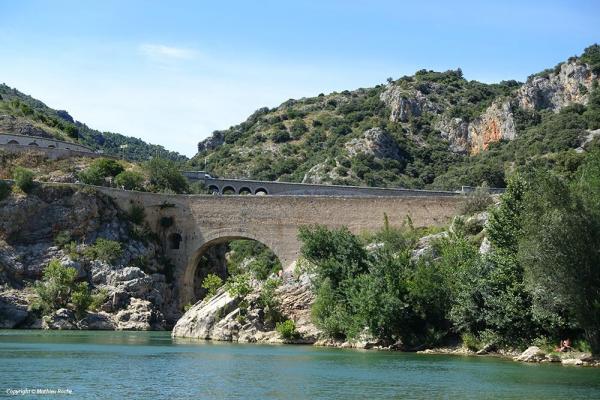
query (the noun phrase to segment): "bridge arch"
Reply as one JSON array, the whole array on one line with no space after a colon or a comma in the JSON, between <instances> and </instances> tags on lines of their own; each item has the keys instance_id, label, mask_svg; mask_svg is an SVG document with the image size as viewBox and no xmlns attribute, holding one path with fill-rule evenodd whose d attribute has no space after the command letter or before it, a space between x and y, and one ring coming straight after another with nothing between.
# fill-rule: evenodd
<instances>
[{"instance_id":1,"label":"bridge arch","mask_svg":"<svg viewBox=\"0 0 600 400\"><path fill-rule=\"evenodd\" d=\"M12 145L19 145L20 143L16 140L11 140L7 142L7 144Z\"/></svg>"},{"instance_id":2,"label":"bridge arch","mask_svg":"<svg viewBox=\"0 0 600 400\"><path fill-rule=\"evenodd\" d=\"M214 185L210 185L209 187L208 185L208 190L212 193L214 194L215 193L219 194L220 192L220 190L218 186Z\"/></svg>"},{"instance_id":3,"label":"bridge arch","mask_svg":"<svg viewBox=\"0 0 600 400\"><path fill-rule=\"evenodd\" d=\"M266 189L262 187L256 189L254 194L257 195L267 195L268 193L267 189Z\"/></svg>"},{"instance_id":4,"label":"bridge arch","mask_svg":"<svg viewBox=\"0 0 600 400\"><path fill-rule=\"evenodd\" d=\"M226 194L236 194L236 191L234 187L232 186L226 186L222 188L221 194L225 195Z\"/></svg>"},{"instance_id":5,"label":"bridge arch","mask_svg":"<svg viewBox=\"0 0 600 400\"><path fill-rule=\"evenodd\" d=\"M247 187L241 187L238 192L239 195L252 195L253 193L251 189Z\"/></svg>"},{"instance_id":6,"label":"bridge arch","mask_svg":"<svg viewBox=\"0 0 600 400\"><path fill-rule=\"evenodd\" d=\"M263 237L255 232L232 229L223 229L214 232L206 236L201 244L193 253L189 259L183 272L179 286L180 290L180 305L186 305L197 301L195 294L195 281L197 268L201 259L209 250L215 246L226 244L235 240L251 240L259 242L269 248L279 260L285 271L286 263L291 260L280 247L278 243Z\"/></svg>"}]
</instances>

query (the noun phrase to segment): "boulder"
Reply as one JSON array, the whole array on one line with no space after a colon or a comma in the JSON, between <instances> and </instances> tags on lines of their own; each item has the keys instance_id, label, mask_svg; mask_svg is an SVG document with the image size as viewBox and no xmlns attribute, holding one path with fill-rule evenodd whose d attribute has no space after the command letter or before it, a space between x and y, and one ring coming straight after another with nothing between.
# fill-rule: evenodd
<instances>
[{"instance_id":1,"label":"boulder","mask_svg":"<svg viewBox=\"0 0 600 400\"><path fill-rule=\"evenodd\" d=\"M79 329L88 330L115 330L115 324L109 314L104 312L97 313L88 313L87 316L77 323Z\"/></svg>"},{"instance_id":2,"label":"boulder","mask_svg":"<svg viewBox=\"0 0 600 400\"><path fill-rule=\"evenodd\" d=\"M161 313L153 309L152 305L149 301L131 297L129 306L125 309L118 312L115 317L116 325L116 330L164 330L165 321L164 320Z\"/></svg>"},{"instance_id":3,"label":"boulder","mask_svg":"<svg viewBox=\"0 0 600 400\"><path fill-rule=\"evenodd\" d=\"M491 243L487 237L484 237L479 248L478 252L483 255L484 254L488 254L491 250Z\"/></svg>"},{"instance_id":4,"label":"boulder","mask_svg":"<svg viewBox=\"0 0 600 400\"><path fill-rule=\"evenodd\" d=\"M72 310L64 308L60 308L50 315L43 318L42 329L60 330L74 330L78 329L75 316Z\"/></svg>"},{"instance_id":5,"label":"boulder","mask_svg":"<svg viewBox=\"0 0 600 400\"><path fill-rule=\"evenodd\" d=\"M540 348L536 346L532 346L527 349L520 355L513 358L514 360L524 362L540 362L545 360L546 356L544 352Z\"/></svg>"},{"instance_id":6,"label":"boulder","mask_svg":"<svg viewBox=\"0 0 600 400\"><path fill-rule=\"evenodd\" d=\"M25 321L29 315L27 303L25 299L15 291L8 291L0 293L0 329L15 328Z\"/></svg>"},{"instance_id":7,"label":"boulder","mask_svg":"<svg viewBox=\"0 0 600 400\"><path fill-rule=\"evenodd\" d=\"M215 328L218 322L225 317L231 317L231 312L237 310L237 300L231 296L225 291L221 291L209 299L198 302L187 311L177 322L172 331L172 337L184 337L202 339L211 339L217 335L221 337L226 337L231 335L221 331L226 327L222 323L220 327L221 332L216 333Z\"/></svg>"},{"instance_id":8,"label":"boulder","mask_svg":"<svg viewBox=\"0 0 600 400\"><path fill-rule=\"evenodd\" d=\"M561 360L562 365L569 366L580 366L584 365L584 361L578 358L566 358Z\"/></svg>"},{"instance_id":9,"label":"boulder","mask_svg":"<svg viewBox=\"0 0 600 400\"><path fill-rule=\"evenodd\" d=\"M434 258L438 256L438 255L435 251L434 245L436 241L443 239L448 237L448 232L443 232L438 233L425 236L419 239L414 249L412 250L411 257L415 261L425 256L430 256Z\"/></svg>"}]
</instances>

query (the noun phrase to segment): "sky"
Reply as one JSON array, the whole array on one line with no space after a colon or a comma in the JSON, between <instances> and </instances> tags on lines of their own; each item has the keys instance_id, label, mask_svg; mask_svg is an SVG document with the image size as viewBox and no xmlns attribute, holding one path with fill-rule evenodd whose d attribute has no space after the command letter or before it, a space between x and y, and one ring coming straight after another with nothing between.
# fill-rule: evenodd
<instances>
[{"instance_id":1,"label":"sky","mask_svg":"<svg viewBox=\"0 0 600 400\"><path fill-rule=\"evenodd\" d=\"M490 83L511 79L524 81L528 75L553 66L600 40L600 1L405 1L378 0L262 1L161 1L143 0L54 1L0 0L0 81L42 101L52 108L67 110L76 119L95 129L134 136L190 156L195 155L197 143L218 129L224 129L241 122L260 106L275 107L288 99L372 86L424 69L443 70L461 68L465 77Z\"/></svg>"}]
</instances>

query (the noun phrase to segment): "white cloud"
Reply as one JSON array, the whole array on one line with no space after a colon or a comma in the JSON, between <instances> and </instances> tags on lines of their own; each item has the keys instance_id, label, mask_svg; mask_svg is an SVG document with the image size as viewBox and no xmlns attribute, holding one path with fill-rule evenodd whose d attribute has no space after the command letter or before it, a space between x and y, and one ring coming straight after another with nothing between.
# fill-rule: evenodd
<instances>
[{"instance_id":1,"label":"white cloud","mask_svg":"<svg viewBox=\"0 0 600 400\"><path fill-rule=\"evenodd\" d=\"M198 55L197 51L187 48L176 47L159 44L141 44L138 49L140 53L149 58L165 61L170 60L188 60L195 59Z\"/></svg>"}]
</instances>

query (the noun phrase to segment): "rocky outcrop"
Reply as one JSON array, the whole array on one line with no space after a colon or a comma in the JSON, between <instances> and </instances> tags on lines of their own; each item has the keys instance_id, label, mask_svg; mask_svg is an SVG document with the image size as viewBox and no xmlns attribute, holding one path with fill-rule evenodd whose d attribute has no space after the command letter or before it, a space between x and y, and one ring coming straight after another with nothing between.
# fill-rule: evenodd
<instances>
[{"instance_id":1,"label":"rocky outcrop","mask_svg":"<svg viewBox=\"0 0 600 400\"><path fill-rule=\"evenodd\" d=\"M435 128L439 130L442 136L449 141L451 150L457 152L466 152L475 154L487 149L491 143L497 142L501 140L513 140L516 136L516 131L511 102L507 100L497 100L490 105L481 115L469 123L460 118L450 118L443 116L434 124Z\"/></svg>"},{"instance_id":2,"label":"rocky outcrop","mask_svg":"<svg viewBox=\"0 0 600 400\"><path fill-rule=\"evenodd\" d=\"M89 314L80 321L68 319L62 314L50 315L43 327L50 329L66 329L71 325L76 329L133 329L137 330L164 329L172 325L181 315L172 286L167 283L164 266L158 262L161 252L160 244L149 238L132 239L130 233L134 228L123 210L119 209L110 198L91 190L78 190L70 186L39 186L27 195L12 194L2 202L0 209L0 284L8 288L0 294L0 316L5 318L1 323L6 327L36 327L39 316L27 311L29 301L23 294L16 297L15 293L24 293L27 286L42 277L42 272L51 260L56 259L64 266L77 270L77 279L88 283L93 290L104 290L108 296L99 313ZM118 259L109 262L88 258L85 250L99 238L119 241L122 251ZM54 242L58 234L67 231L77 246L59 247Z\"/></svg>"},{"instance_id":3,"label":"rocky outcrop","mask_svg":"<svg viewBox=\"0 0 600 400\"><path fill-rule=\"evenodd\" d=\"M65 308L61 308L49 315L44 317L42 325L43 329L62 330L73 330L78 329L76 321L75 314L70 310Z\"/></svg>"},{"instance_id":4,"label":"rocky outcrop","mask_svg":"<svg viewBox=\"0 0 600 400\"><path fill-rule=\"evenodd\" d=\"M435 247L436 242L449 237L448 232L444 231L436 234L427 235L420 238L412 251L411 258L414 262L423 257L429 257L433 258L440 257Z\"/></svg>"},{"instance_id":5,"label":"rocky outcrop","mask_svg":"<svg viewBox=\"0 0 600 400\"><path fill-rule=\"evenodd\" d=\"M165 322L161 313L157 311L149 301L131 297L129 305L126 309L121 310L115 315L116 329L119 330L164 330Z\"/></svg>"},{"instance_id":6,"label":"rocky outcrop","mask_svg":"<svg viewBox=\"0 0 600 400\"><path fill-rule=\"evenodd\" d=\"M520 88L517 94L517 101L519 106L525 109L550 109L557 112L562 108L574 103L587 104L593 81L598 79L598 76L594 74L588 66L576 60L572 60L563 63L558 71L532 77Z\"/></svg>"},{"instance_id":7,"label":"rocky outcrop","mask_svg":"<svg viewBox=\"0 0 600 400\"><path fill-rule=\"evenodd\" d=\"M366 130L361 137L357 139L353 139L346 143L345 147L351 157L352 157L358 154L365 154L372 155L377 158L387 158L397 160L401 159L401 154L399 146L391 136L380 128L371 128L373 129Z\"/></svg>"},{"instance_id":8,"label":"rocky outcrop","mask_svg":"<svg viewBox=\"0 0 600 400\"><path fill-rule=\"evenodd\" d=\"M13 328L19 327L29 316L27 300L21 291L11 290L8 290L0 292L0 329Z\"/></svg>"},{"instance_id":9,"label":"rocky outcrop","mask_svg":"<svg viewBox=\"0 0 600 400\"><path fill-rule=\"evenodd\" d=\"M516 136L516 132L515 125L510 103L507 101L496 101L479 117L469 124L468 131L468 135L469 153L475 154L488 148L489 144L503 140L513 140Z\"/></svg>"},{"instance_id":10,"label":"rocky outcrop","mask_svg":"<svg viewBox=\"0 0 600 400\"><path fill-rule=\"evenodd\" d=\"M79 329L88 330L114 330L116 326L113 320L113 316L107 313L103 312L97 313L88 313L84 318L79 321L77 325Z\"/></svg>"},{"instance_id":11,"label":"rocky outcrop","mask_svg":"<svg viewBox=\"0 0 600 400\"><path fill-rule=\"evenodd\" d=\"M518 356L513 358L514 360L524 362L540 362L546 358L544 353L539 347L535 346L531 346Z\"/></svg>"},{"instance_id":12,"label":"rocky outcrop","mask_svg":"<svg viewBox=\"0 0 600 400\"><path fill-rule=\"evenodd\" d=\"M441 106L429 100L426 95L419 90L407 90L396 85L390 84L380 96L381 101L390 109L390 121L395 122L408 122L410 117L418 117L426 112L440 113L443 109Z\"/></svg>"},{"instance_id":13,"label":"rocky outcrop","mask_svg":"<svg viewBox=\"0 0 600 400\"><path fill-rule=\"evenodd\" d=\"M283 340L275 330L275 322L268 316L259 299L262 286L260 282L253 282L253 292L243 299L231 297L226 291L222 290L211 298L197 303L188 310L177 323L173 329L171 336L208 340L243 342L264 342L279 343ZM296 343L314 343L321 332L312 323L310 317L310 308L314 299L310 286L310 279L304 274L297 280L290 277L276 290L276 298L279 305L276 310L281 319L290 319L295 322L298 338L292 341ZM240 307L243 300L244 307Z\"/></svg>"},{"instance_id":14,"label":"rocky outcrop","mask_svg":"<svg viewBox=\"0 0 600 400\"><path fill-rule=\"evenodd\" d=\"M51 134L27 121L16 117L11 115L0 115L0 133L18 134L30 136L36 136L46 138L54 138Z\"/></svg>"},{"instance_id":15,"label":"rocky outcrop","mask_svg":"<svg viewBox=\"0 0 600 400\"><path fill-rule=\"evenodd\" d=\"M199 153L207 150L210 151L216 149L224 143L224 131L214 131L209 137L202 141L198 143L197 148Z\"/></svg>"},{"instance_id":16,"label":"rocky outcrop","mask_svg":"<svg viewBox=\"0 0 600 400\"><path fill-rule=\"evenodd\" d=\"M464 153L469 151L471 146L469 139L469 123L460 118L453 118L442 116L435 124L435 128L440 131L441 136L448 140L451 152Z\"/></svg>"}]
</instances>

